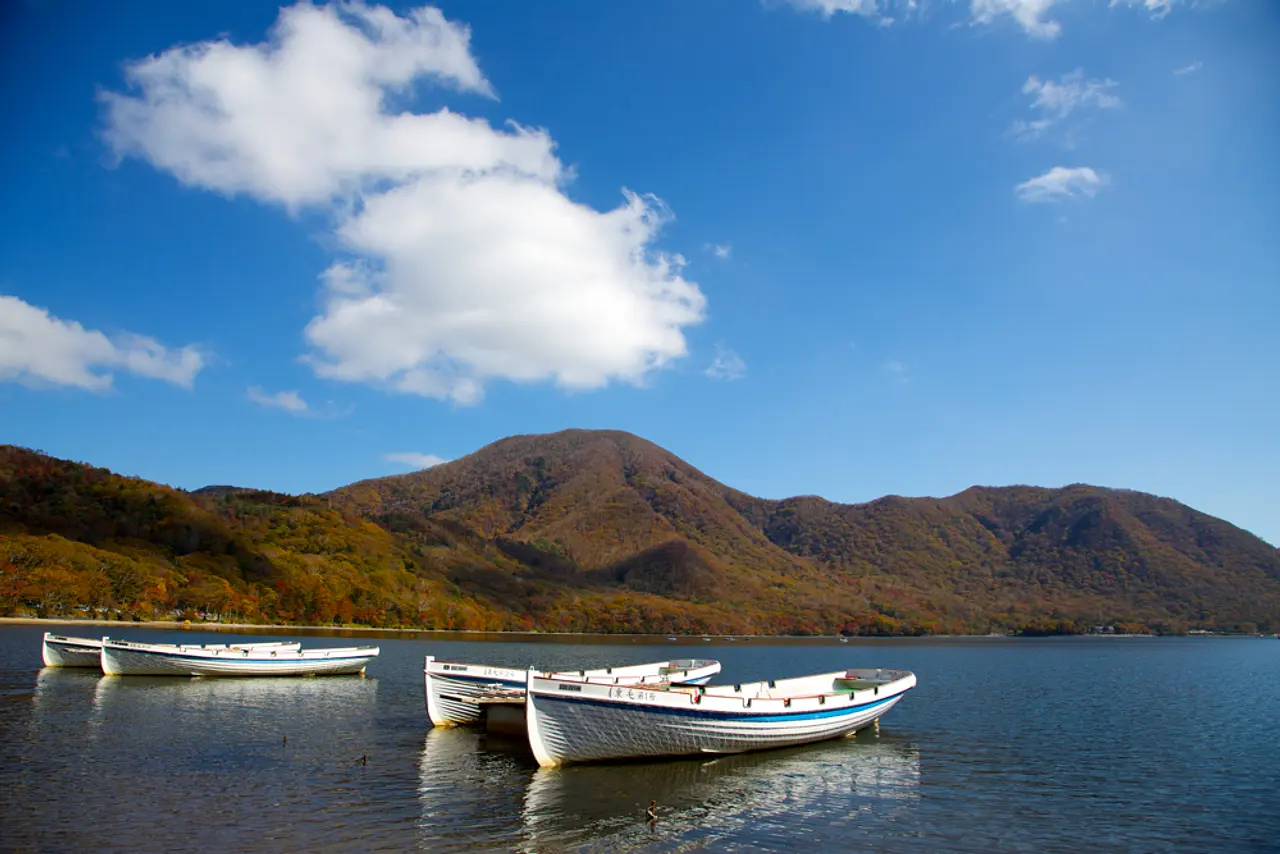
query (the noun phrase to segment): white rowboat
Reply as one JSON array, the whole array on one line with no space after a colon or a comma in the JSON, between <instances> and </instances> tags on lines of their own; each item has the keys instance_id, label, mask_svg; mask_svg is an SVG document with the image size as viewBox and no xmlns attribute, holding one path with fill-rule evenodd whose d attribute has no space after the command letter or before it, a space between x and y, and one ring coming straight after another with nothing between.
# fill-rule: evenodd
<instances>
[{"instance_id":1,"label":"white rowboat","mask_svg":"<svg viewBox=\"0 0 1280 854\"><path fill-rule=\"evenodd\" d=\"M98 639L77 638L57 635L47 632L43 634L42 657L44 665L48 667L100 667L102 641Z\"/></svg>"},{"instance_id":2,"label":"white rowboat","mask_svg":"<svg viewBox=\"0 0 1280 854\"><path fill-rule=\"evenodd\" d=\"M101 668L101 653L103 642L101 638L80 638L56 635L46 632L43 637L42 658L46 667L84 667ZM255 642L236 644L154 644L177 650L200 649L256 649L276 650L301 648L299 642Z\"/></svg>"},{"instance_id":3,"label":"white rowboat","mask_svg":"<svg viewBox=\"0 0 1280 854\"><path fill-rule=\"evenodd\" d=\"M814 742L848 735L873 724L916 685L916 676L906 670L856 669L774 681L705 687L624 687L595 684L585 679L529 672L526 723L530 745L540 766L550 767L568 763L615 759L703 754L728 754Z\"/></svg>"},{"instance_id":4,"label":"white rowboat","mask_svg":"<svg viewBox=\"0 0 1280 854\"><path fill-rule=\"evenodd\" d=\"M484 665L437 661L434 656L426 656L424 670L426 706L429 718L435 726L451 726L479 722L484 711L481 699L502 697L511 702L523 704L529 671ZM579 679L603 685L640 685L663 686L673 684L704 684L720 671L720 663L714 660L694 659L679 659L644 664L543 674Z\"/></svg>"},{"instance_id":5,"label":"white rowboat","mask_svg":"<svg viewBox=\"0 0 1280 854\"><path fill-rule=\"evenodd\" d=\"M242 645L177 646L166 644L147 644L102 638L101 667L106 675L241 676L288 676L362 674L368 662L379 654L379 647L329 648L304 650L296 643Z\"/></svg>"}]
</instances>

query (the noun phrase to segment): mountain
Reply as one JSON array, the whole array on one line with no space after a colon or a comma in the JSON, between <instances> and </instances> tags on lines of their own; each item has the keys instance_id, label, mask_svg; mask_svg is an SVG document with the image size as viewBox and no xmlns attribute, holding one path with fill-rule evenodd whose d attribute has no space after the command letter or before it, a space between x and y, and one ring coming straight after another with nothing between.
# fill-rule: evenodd
<instances>
[{"instance_id":1,"label":"mountain","mask_svg":"<svg viewBox=\"0 0 1280 854\"><path fill-rule=\"evenodd\" d=\"M1248 532L1173 501L1131 491L1076 485L1060 489L1028 487L976 487L943 499L888 497L860 505L843 505L808 496L777 501L755 498L721 484L657 445L623 432L569 430L558 434L506 438L461 459L422 472L355 483L329 496L359 515L449 520L497 543L513 541L554 553L587 573L635 589L685 598L721 599L776 610L779 591L804 600L806 611L830 608L849 616L858 629L916 630L979 624L1025 625L1037 619L1100 623L1124 620L1171 626L1222 622L1275 624L1280 616L1280 552Z\"/></svg>"},{"instance_id":2,"label":"mountain","mask_svg":"<svg viewBox=\"0 0 1280 854\"><path fill-rule=\"evenodd\" d=\"M0 613L66 613L81 608L128 616L211 613L252 622L349 623L447 628L746 633L1068 632L1103 623L1125 628L1253 630L1280 628L1280 552L1246 532L1166 498L1098 487L975 487L945 499L888 497L864 504L844 505L809 496L769 501L734 490L650 442L623 432L570 430L555 434L506 438L463 458L412 474L362 481L321 496L292 496L216 485L189 493L18 448L0 446Z\"/></svg>"}]
</instances>

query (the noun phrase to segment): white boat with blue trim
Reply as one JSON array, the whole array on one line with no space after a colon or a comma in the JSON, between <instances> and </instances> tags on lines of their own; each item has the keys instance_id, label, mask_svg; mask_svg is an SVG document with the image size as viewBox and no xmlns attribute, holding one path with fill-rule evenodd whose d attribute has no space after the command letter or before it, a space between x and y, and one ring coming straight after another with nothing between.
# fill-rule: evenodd
<instances>
[{"instance_id":1,"label":"white boat with blue trim","mask_svg":"<svg viewBox=\"0 0 1280 854\"><path fill-rule=\"evenodd\" d=\"M877 669L853 669L816 675L744 684L708 686L611 686L562 675L529 673L527 678L526 725L531 749L541 767L606 760L704 754L729 754L815 742L849 735L874 724L916 684L916 676L908 671Z\"/></svg>"},{"instance_id":2,"label":"white boat with blue trim","mask_svg":"<svg viewBox=\"0 0 1280 854\"><path fill-rule=\"evenodd\" d=\"M379 654L379 647L322 648L305 650L296 642L231 645L193 645L149 644L104 638L101 642L101 668L106 675L191 676L215 677L340 675L363 673L368 662Z\"/></svg>"},{"instance_id":3,"label":"white boat with blue trim","mask_svg":"<svg viewBox=\"0 0 1280 854\"><path fill-rule=\"evenodd\" d=\"M101 668L102 638L82 638L57 635L47 632L43 635L42 658L46 667L84 667ZM302 645L297 642L252 642L235 644L157 644L174 650L197 649L262 649L269 650L298 649Z\"/></svg>"},{"instance_id":4,"label":"white boat with blue trim","mask_svg":"<svg viewBox=\"0 0 1280 854\"><path fill-rule=\"evenodd\" d=\"M426 656L424 669L426 706L429 717L434 726L452 726L481 722L487 701L523 705L529 670L441 661L432 656ZM574 678L601 685L647 685L657 687L672 685L699 685L707 682L721 670L720 662L707 659L677 659L643 664L557 672L544 675Z\"/></svg>"},{"instance_id":5,"label":"white boat with blue trim","mask_svg":"<svg viewBox=\"0 0 1280 854\"><path fill-rule=\"evenodd\" d=\"M100 668L102 639L79 638L57 635L46 631L43 636L42 649L42 657L45 667L85 667Z\"/></svg>"}]
</instances>

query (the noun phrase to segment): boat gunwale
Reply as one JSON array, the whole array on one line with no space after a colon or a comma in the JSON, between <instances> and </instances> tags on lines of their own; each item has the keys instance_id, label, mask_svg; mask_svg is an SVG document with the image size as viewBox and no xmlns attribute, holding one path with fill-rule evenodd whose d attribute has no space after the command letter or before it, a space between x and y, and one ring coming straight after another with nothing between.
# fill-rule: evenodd
<instances>
[{"instance_id":1,"label":"boat gunwale","mask_svg":"<svg viewBox=\"0 0 1280 854\"><path fill-rule=\"evenodd\" d=\"M905 689L893 694L875 698L869 702L823 708L779 712L767 710L754 711L754 705L735 710L726 710L706 708L698 706L678 707L645 704L632 700L613 700L597 698L540 694L536 695L537 702L550 701L622 709L635 709L650 713L693 718L711 719L731 723L768 723L835 718L870 711L878 706L897 701L910 689Z\"/></svg>"},{"instance_id":2,"label":"boat gunwale","mask_svg":"<svg viewBox=\"0 0 1280 854\"><path fill-rule=\"evenodd\" d=\"M529 672L552 678L581 679L592 685L680 685L669 678L674 675L694 673L696 679L710 678L720 672L721 664L718 659L677 659L601 668L547 671L454 661L445 661L429 655L425 658L423 672L433 678L456 679L485 683L495 682L526 686ZM523 676L523 680L515 678L507 679L494 674L485 675L448 669L452 667L473 668ZM638 671L650 667L654 672L629 674L625 671ZM650 678L656 680L650 683L629 681L635 679L643 680ZM676 661L696 666L673 666ZM695 673L704 669L710 672L703 674ZM618 679L628 679L625 683Z\"/></svg>"},{"instance_id":3,"label":"boat gunwale","mask_svg":"<svg viewBox=\"0 0 1280 854\"><path fill-rule=\"evenodd\" d=\"M883 701L899 697L916 687L916 676L910 671L867 668L858 670L891 674L895 677L860 690L856 688L790 696L748 696L746 689L780 690L775 685L830 677L833 683L856 671L851 669L791 678L733 685L734 693L711 693L717 688L723 690L731 686L607 686L582 680L543 676L530 672L527 691L539 701L546 699L658 712L685 713L700 717L737 717L744 721L771 719L780 720L835 716L849 710L870 708ZM624 696L621 691L602 693L601 689L628 689L630 696ZM832 698L844 698L845 704L831 705ZM534 679L556 686L535 685ZM689 699L671 702L678 697Z\"/></svg>"},{"instance_id":4,"label":"boat gunwale","mask_svg":"<svg viewBox=\"0 0 1280 854\"><path fill-rule=\"evenodd\" d=\"M47 632L43 635L43 642L67 646L100 649L102 645L102 639L85 638L57 635Z\"/></svg>"}]
</instances>

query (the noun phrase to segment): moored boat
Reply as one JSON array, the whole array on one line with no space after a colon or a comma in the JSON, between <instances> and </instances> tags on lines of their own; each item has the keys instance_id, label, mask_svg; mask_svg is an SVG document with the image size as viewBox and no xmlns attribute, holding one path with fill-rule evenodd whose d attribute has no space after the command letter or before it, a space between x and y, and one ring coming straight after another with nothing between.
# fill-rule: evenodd
<instances>
[{"instance_id":1,"label":"moored boat","mask_svg":"<svg viewBox=\"0 0 1280 854\"><path fill-rule=\"evenodd\" d=\"M42 649L42 657L45 667L100 667L102 641L98 639L79 638L57 635L46 631L43 636Z\"/></svg>"},{"instance_id":2,"label":"moored boat","mask_svg":"<svg viewBox=\"0 0 1280 854\"><path fill-rule=\"evenodd\" d=\"M379 647L326 648L305 650L296 642L235 645L193 645L149 644L102 638L101 667L106 675L240 676L290 676L362 674L369 661L379 654Z\"/></svg>"},{"instance_id":3,"label":"moored boat","mask_svg":"<svg viewBox=\"0 0 1280 854\"><path fill-rule=\"evenodd\" d=\"M103 642L101 638L80 638L57 635L47 632L43 635L42 658L46 667L84 667L101 668L101 652ZM154 644L176 650L195 649L226 649L275 650L300 648L300 642L258 642L234 644Z\"/></svg>"},{"instance_id":4,"label":"moored boat","mask_svg":"<svg viewBox=\"0 0 1280 854\"><path fill-rule=\"evenodd\" d=\"M493 700L523 706L528 670L440 661L433 656L426 656L424 668L426 708L431 722L436 726L449 726L479 722L485 713L485 700ZM720 662L706 659L677 659L643 664L559 672L552 674L607 685L683 685L704 684L720 671Z\"/></svg>"},{"instance_id":5,"label":"moored boat","mask_svg":"<svg viewBox=\"0 0 1280 854\"><path fill-rule=\"evenodd\" d=\"M615 686L596 684L583 679L529 672L525 711L529 742L537 761L544 767L601 760L700 754L728 754L807 743L848 735L873 724L917 684L915 675L905 670L853 669L816 675L736 685L700 686Z\"/></svg>"}]
</instances>

